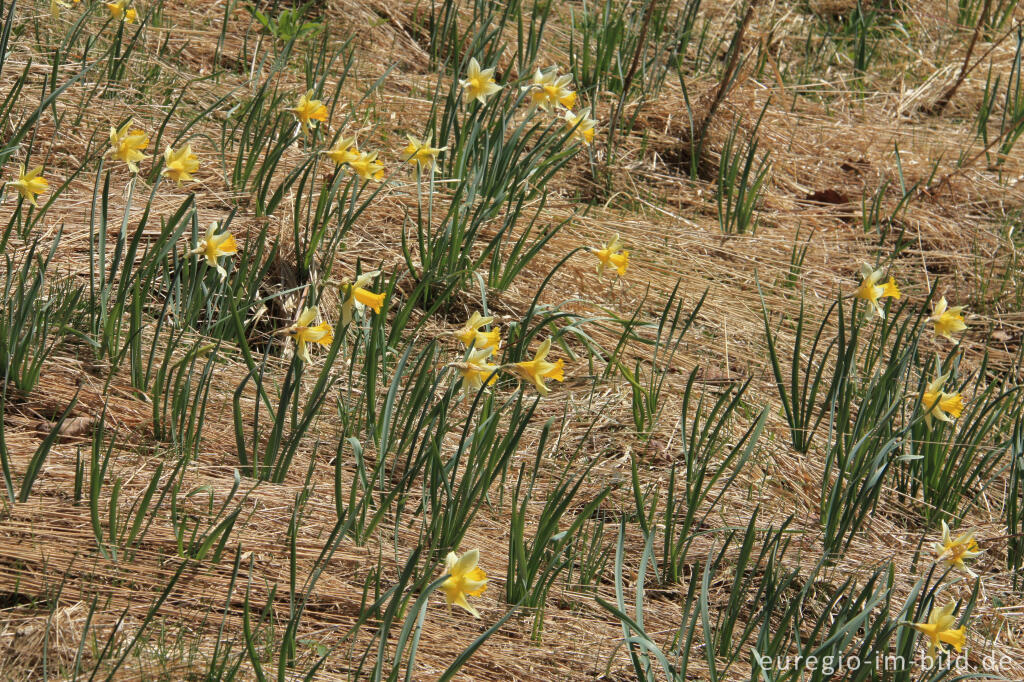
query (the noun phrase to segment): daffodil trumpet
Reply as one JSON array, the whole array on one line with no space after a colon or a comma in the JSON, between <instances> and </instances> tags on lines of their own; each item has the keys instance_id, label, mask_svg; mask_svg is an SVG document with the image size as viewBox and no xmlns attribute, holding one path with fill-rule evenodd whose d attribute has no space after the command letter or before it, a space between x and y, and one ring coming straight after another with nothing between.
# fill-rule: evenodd
<instances>
[{"instance_id":1,"label":"daffodil trumpet","mask_svg":"<svg viewBox=\"0 0 1024 682\"><path fill-rule=\"evenodd\" d=\"M472 550L465 553L460 557L453 552L449 552L445 561L445 573L447 577L439 588L444 592L448 606L456 605L467 611L476 618L480 618L478 610L467 601L467 596L478 596L485 591L488 579L485 572L478 566L479 558L479 550Z\"/></svg>"},{"instance_id":2,"label":"daffodil trumpet","mask_svg":"<svg viewBox=\"0 0 1024 682\"><path fill-rule=\"evenodd\" d=\"M615 234L608 242L599 248L589 247L589 251L595 255L598 259L597 272L599 276L603 275L605 268L608 267L614 268L618 276L625 276L629 262L629 251L624 249L624 245L619 235Z\"/></svg>"},{"instance_id":3,"label":"daffodil trumpet","mask_svg":"<svg viewBox=\"0 0 1024 682\"><path fill-rule=\"evenodd\" d=\"M973 559L984 553L979 548L972 532L961 533L954 538L945 520L941 524L942 533L941 541L933 543L933 550L936 556L936 561L944 563L949 567L960 569L972 577L978 576L966 566L965 561Z\"/></svg>"},{"instance_id":4,"label":"daffodil trumpet","mask_svg":"<svg viewBox=\"0 0 1024 682\"><path fill-rule=\"evenodd\" d=\"M963 317L964 306L956 306L950 307L944 296L934 305L932 314L927 320L933 324L936 334L955 344L959 344L959 339L954 339L952 334L966 330L967 326Z\"/></svg>"},{"instance_id":5,"label":"daffodil trumpet","mask_svg":"<svg viewBox=\"0 0 1024 682\"><path fill-rule=\"evenodd\" d=\"M964 408L963 398L960 392L947 392L943 389L951 374L947 373L939 376L928 383L920 397L926 425L930 430L934 425L934 420L950 423L960 416Z\"/></svg>"},{"instance_id":6,"label":"daffodil trumpet","mask_svg":"<svg viewBox=\"0 0 1024 682\"><path fill-rule=\"evenodd\" d=\"M368 308L372 309L375 313L380 313L386 298L386 294L374 292L368 288L375 278L380 275L380 270L362 273L353 283L347 278L338 283L339 292L342 297L342 326L346 327L351 324L355 312L361 312Z\"/></svg>"},{"instance_id":7,"label":"daffodil trumpet","mask_svg":"<svg viewBox=\"0 0 1024 682\"><path fill-rule=\"evenodd\" d=\"M904 622L904 624L910 625L928 638L927 656L930 661L934 662L938 653L944 650L945 643L953 646L957 653L961 653L965 642L965 625L954 629L955 616L953 614L956 605L951 602L941 608L933 608L926 622L920 623Z\"/></svg>"},{"instance_id":8,"label":"daffodil trumpet","mask_svg":"<svg viewBox=\"0 0 1024 682\"><path fill-rule=\"evenodd\" d=\"M564 361L560 358L554 364L546 360L552 344L551 338L547 338L540 346L532 360L522 361L501 366L502 368L517 374L522 381L532 384L541 396L546 395L550 392L544 382L544 378L550 378L560 382L564 381Z\"/></svg>"},{"instance_id":9,"label":"daffodil trumpet","mask_svg":"<svg viewBox=\"0 0 1024 682\"><path fill-rule=\"evenodd\" d=\"M7 183L7 185L16 189L22 198L34 207L38 208L36 196L47 191L49 183L47 179L42 176L43 167L40 165L28 171L23 163L19 170L18 178Z\"/></svg>"},{"instance_id":10,"label":"daffodil trumpet","mask_svg":"<svg viewBox=\"0 0 1024 682\"><path fill-rule=\"evenodd\" d=\"M237 242L229 231L218 232L219 224L215 221L210 223L205 236L190 253L201 257L205 257L207 264L217 270L222 281L227 278L227 270L218 262L221 257L230 256L237 253Z\"/></svg>"},{"instance_id":11,"label":"daffodil trumpet","mask_svg":"<svg viewBox=\"0 0 1024 682\"><path fill-rule=\"evenodd\" d=\"M868 302L878 317L884 317L884 311L880 301L884 298L900 299L901 295L894 278L890 275L886 284L878 284L883 278L883 270L873 268L865 263L861 267L862 282L854 292L854 297Z\"/></svg>"},{"instance_id":12,"label":"daffodil trumpet","mask_svg":"<svg viewBox=\"0 0 1024 682\"><path fill-rule=\"evenodd\" d=\"M318 307L305 308L296 322L281 332L291 337L296 342L296 356L304 363L310 363L309 345L313 343L328 346L334 342L333 330L326 321L313 326L313 323L319 314Z\"/></svg>"},{"instance_id":13,"label":"daffodil trumpet","mask_svg":"<svg viewBox=\"0 0 1024 682\"><path fill-rule=\"evenodd\" d=\"M482 69L475 58L471 58L468 66L466 79L460 80L460 85L464 89L466 98L465 103L468 108L474 102L478 102L482 105L486 103L487 98L500 91L502 87L496 83L494 77L495 68Z\"/></svg>"},{"instance_id":14,"label":"daffodil trumpet","mask_svg":"<svg viewBox=\"0 0 1024 682\"><path fill-rule=\"evenodd\" d=\"M492 354L492 347L467 351L466 358L461 362L450 363L447 367L455 368L460 372L462 379L462 398L465 400L491 385L497 380L498 374L502 368L499 366L487 363L486 359Z\"/></svg>"},{"instance_id":15,"label":"daffodil trumpet","mask_svg":"<svg viewBox=\"0 0 1024 682\"><path fill-rule=\"evenodd\" d=\"M441 152L446 151L449 147L436 148L432 146L432 136L428 135L422 140L411 135L407 135L408 144L403 150L403 161L412 164L416 166L417 171L429 170L433 170L438 156Z\"/></svg>"}]
</instances>

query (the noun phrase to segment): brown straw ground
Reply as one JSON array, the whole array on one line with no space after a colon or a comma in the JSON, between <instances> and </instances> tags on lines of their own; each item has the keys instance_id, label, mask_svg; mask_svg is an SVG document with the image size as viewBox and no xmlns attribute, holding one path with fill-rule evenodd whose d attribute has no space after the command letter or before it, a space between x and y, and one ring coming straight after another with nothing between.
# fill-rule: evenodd
<instances>
[{"instance_id":1,"label":"brown straw ground","mask_svg":"<svg viewBox=\"0 0 1024 682\"><path fill-rule=\"evenodd\" d=\"M815 73L810 85L786 85L776 72L801 46L810 13L789 2L760 3L746 42L770 47L768 67L758 72L747 62L709 129L706 165L714 170L723 142L736 120L749 127L767 103L759 140L772 169L755 234L724 236L716 221L713 172L692 181L687 166L689 125L682 90L673 75L656 97L624 107L638 122L609 167L611 183L596 182L584 153L556 176L544 219L551 224L573 217L507 291L488 295L501 323L520 318L549 270L570 250L621 235L632 255L625 279L597 278L594 257L581 252L554 276L541 300L584 314L658 312L677 283L687 311L708 291L705 304L675 359L663 397L664 415L648 443L633 434L630 386L616 374L595 384L581 345L565 376L541 405L509 471L533 460L541 426L550 418L565 422L559 448L546 450L537 486L541 492L554 484L571 456L594 466L570 512L577 512L607 485L615 486L599 517L608 543L633 508L629 461L636 456L643 482L663 490L679 452L677 428L682 387L695 367L709 392L750 380L749 403L772 406L762 447L709 518L722 526L744 526L758 507L765 527L793 515L794 546L785 561L810 566L822 555L818 503L824 467L822 433L806 455L793 451L768 363L758 287L777 321L795 316L802 292L815 318L835 297L856 287L858 266L890 253L898 234L906 243L892 270L906 298L923 301L937 280L940 295L968 307L970 328L963 336L964 368L976 368L987 351L990 371L1008 371L1019 354L1024 318L1011 293L1022 282L1011 227L1020 225L1024 160L1018 148L995 170L984 156L957 170L956 158L981 151L971 126L984 90L984 66L970 76L940 118L920 113L949 86L970 36L931 0L905 2L917 32L901 41L887 40L871 74L858 82L842 64ZM105 636L117 623L130 636L181 563L166 512L159 514L133 559L113 562L97 555L88 505L72 500L76 459L89 456L89 432L61 439L47 458L28 502L6 507L0 523L0 679L41 679L46 639L50 676L74 662L91 601L98 600L90 626ZM296 548L301 578L315 560L334 522L332 446L315 453L309 437L284 483L252 488L221 563L191 562L161 608L145 645L124 662L117 679L185 679L187 662L208 655L220 631L240 650L245 584L229 589L237 545L243 583L251 566L250 601L261 610L275 584L274 614L279 626L288 616L287 524L312 462L311 492ZM417 18L423 2L329 1L322 12L334 35L353 35L358 57L343 100L354 100L393 63L394 69L371 101L377 113L359 141L388 161L387 186L353 228L333 273L351 274L358 259L386 270L404 267L400 249L404 209L415 204L416 182L397 157L406 132L422 132L435 82ZM111 378L75 345L64 345L49 359L37 390L9 398L3 418L14 470L22 473L47 427L77 393L76 417L96 418L105 407L127 511L168 453L152 436L150 405L132 391L126 372ZM470 659L458 680L633 679L619 624L594 601L594 589L558 582L549 597L540 634L533 637L533 613L515 616ZM342 638L358 617L363 584L380 559L382 590L391 585L419 537L418 524L385 522L365 547L344 540L315 588L298 637L334 649L317 679L348 679L369 638L365 627L353 643ZM994 479L961 525L975 529L984 554L972 565L984 583L967 637L973 664L994 647L1014 660L1005 677L1024 680L1023 604L1005 568L1007 529L1002 521L1008 473ZM503 599L508 547L507 507L484 505L460 548L478 548L491 584L477 603L482 619L447 610L435 594L420 642L415 679L431 680L508 608ZM908 503L887 490L871 520L824 576L835 585L893 561L899 602L920 574L914 552L937 537ZM186 469L183 489L204 491L185 503L198 518L225 501L237 466L230 397L246 371L237 354L225 353L209 398L200 457ZM143 49L165 78L180 84L213 71L223 6L178 1L164 6L164 27L147 29ZM89 108L82 126L57 130L48 112L37 134L53 184L72 174L88 149L102 149L108 127L130 115L152 127L162 119L164 103L132 98L130 79L119 96L133 104ZM73 180L34 234L45 242L64 227L56 268L84 282L89 272L89 217L94 175L86 171ZM204 163L192 187L161 186L150 212L168 216L192 190L203 222L222 218L235 203L214 160L219 129L215 116L199 124L196 150ZM887 179L886 216L899 202L900 167L905 184L936 187L932 192L915 191L884 244L861 228L861 201ZM645 627L659 638L677 630L687 585L652 586L646 592ZM570 2L555 9L538 63L567 64ZM289 204L269 219L257 218L244 200L232 226L243 248L265 219L287 245ZM189 86L188 105L197 111L234 87L253 87L238 74ZM0 87L4 92L36 49L29 31L15 42ZM1014 42L984 38L995 73L1009 74ZM248 13L237 9L220 53L240 56ZM706 74L685 83L698 113L708 105L718 83ZM630 591L644 541L634 523L625 538ZM785 286L795 242L809 245L794 289ZM720 31L730 29L737 3L707 3ZM341 435L329 405L315 429L328 444ZM424 339L451 329L457 319L436 318L424 325ZM811 2L821 16L846 11L854 2ZM618 340L612 329L594 326L587 331L608 349ZM615 102L609 94L596 100L596 119L607 123ZM286 266L265 284L268 292L290 287ZM58 108L88 95L84 85L69 88ZM946 353L947 342L927 336L923 353ZM713 604L725 604L730 585L711 585ZM1009 269L1010 291L993 290L989 283ZM274 317L294 316L301 302L294 296ZM86 646L83 667L92 668L100 642ZM783 348L792 340L792 324L777 324ZM594 161L605 164L604 133L599 132ZM338 300L326 298L326 319L337 319ZM745 664L728 670L729 679L749 679ZM312 664L317 649L304 643L299 659ZM696 545L691 561L699 568L709 547ZM36 58L34 89L49 69ZM962 579L952 594L968 596L970 583ZM610 577L596 591L613 600ZM296 69L294 91L304 91L302 72ZM136 200L129 223L138 221L143 208ZM470 291L464 313L478 308ZM43 15L45 2L27 8Z\"/></svg>"}]
</instances>

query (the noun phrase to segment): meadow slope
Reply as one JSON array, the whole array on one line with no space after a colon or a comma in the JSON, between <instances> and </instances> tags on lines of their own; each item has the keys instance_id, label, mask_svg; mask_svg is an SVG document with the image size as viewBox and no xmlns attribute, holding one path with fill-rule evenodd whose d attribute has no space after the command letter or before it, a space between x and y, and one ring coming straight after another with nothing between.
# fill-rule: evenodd
<instances>
[{"instance_id":1,"label":"meadow slope","mask_svg":"<svg viewBox=\"0 0 1024 682\"><path fill-rule=\"evenodd\" d=\"M509 0L313 0L305 5L259 2L0 0L0 241L3 489L0 500L0 679L648 680L953 679L968 673L1024 680L1024 420L1022 222L1024 9L1014 0L605 1ZM446 556L476 551L488 582L482 594L469 583L446 578ZM921 664L932 639L946 653L945 667ZM458 333L475 312L493 319L467 334ZM477 617L444 597L465 597Z\"/></svg>"}]
</instances>

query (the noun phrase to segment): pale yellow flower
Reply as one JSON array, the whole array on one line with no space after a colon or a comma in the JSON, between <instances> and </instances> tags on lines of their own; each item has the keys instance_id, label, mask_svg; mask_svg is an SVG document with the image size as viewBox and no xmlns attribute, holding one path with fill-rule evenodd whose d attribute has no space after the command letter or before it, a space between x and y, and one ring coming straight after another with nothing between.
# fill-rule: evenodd
<instances>
[{"instance_id":1,"label":"pale yellow flower","mask_svg":"<svg viewBox=\"0 0 1024 682\"><path fill-rule=\"evenodd\" d=\"M942 297L934 306L932 314L928 319L934 326L935 333L954 343L959 343L959 339L955 339L950 335L965 330L967 326L962 315L965 306L948 307L946 298Z\"/></svg>"},{"instance_id":2,"label":"pale yellow flower","mask_svg":"<svg viewBox=\"0 0 1024 682\"><path fill-rule=\"evenodd\" d=\"M122 19L128 23L134 23L137 19L137 13L135 9L128 7L130 1L126 0L116 0L116 2L107 2L106 6L112 18L117 19Z\"/></svg>"},{"instance_id":3,"label":"pale yellow flower","mask_svg":"<svg viewBox=\"0 0 1024 682\"><path fill-rule=\"evenodd\" d=\"M473 101L478 101L481 105L486 104L486 99L501 90L503 86L497 85L493 77L495 68L481 69L479 64L475 58L471 58L468 68L466 79L460 80L460 84L466 91L466 104L467 108Z\"/></svg>"},{"instance_id":4,"label":"pale yellow flower","mask_svg":"<svg viewBox=\"0 0 1024 682\"><path fill-rule=\"evenodd\" d=\"M530 112L539 107L549 112L560 106L566 109L572 109L576 102L577 94L569 89L572 79L572 74L557 75L557 67L553 67L544 73L538 68L533 77L532 82L523 88L530 93Z\"/></svg>"},{"instance_id":5,"label":"pale yellow flower","mask_svg":"<svg viewBox=\"0 0 1024 682\"><path fill-rule=\"evenodd\" d=\"M149 145L149 137L144 131L137 129L130 129L133 120L129 119L120 129L110 128L110 147L104 155L111 154L115 159L125 162L133 174L139 171L137 163L150 157L141 152Z\"/></svg>"},{"instance_id":6,"label":"pale yellow flower","mask_svg":"<svg viewBox=\"0 0 1024 682\"><path fill-rule=\"evenodd\" d=\"M479 558L479 550L472 550L467 552L460 557L453 552L448 553L445 564L445 573L449 576L442 584L440 588L445 594L448 606L454 604L460 606L478 619L480 613L467 601L466 596L478 596L485 591L487 582L486 573L478 566Z\"/></svg>"},{"instance_id":7,"label":"pale yellow flower","mask_svg":"<svg viewBox=\"0 0 1024 682\"><path fill-rule=\"evenodd\" d=\"M898 300L901 294L892 275L886 284L882 285L876 283L883 278L883 271L874 269L865 263L861 268L862 281L855 293L856 298L868 301L873 307L878 317L884 317L884 312L879 302L881 298L890 297Z\"/></svg>"},{"instance_id":8,"label":"pale yellow flower","mask_svg":"<svg viewBox=\"0 0 1024 682\"><path fill-rule=\"evenodd\" d=\"M563 115L566 122L566 128L572 131L571 137L586 146L592 145L594 139L596 120L587 117L585 112L581 112L578 116L570 110L566 110Z\"/></svg>"},{"instance_id":9,"label":"pale yellow flower","mask_svg":"<svg viewBox=\"0 0 1024 682\"><path fill-rule=\"evenodd\" d=\"M926 423L929 429L933 426L932 416L944 422L952 422L954 418L958 418L961 414L964 406L962 396L959 392L955 393L948 393L941 390L948 378L949 374L940 376L928 383L922 396L921 401L926 412L925 417Z\"/></svg>"},{"instance_id":10,"label":"pale yellow flower","mask_svg":"<svg viewBox=\"0 0 1024 682\"><path fill-rule=\"evenodd\" d=\"M296 343L296 355L305 363L311 362L307 345L313 343L329 346L333 343L333 331L329 324L325 322L311 326L319 313L317 307L311 307L304 310L295 324L288 328L286 332Z\"/></svg>"},{"instance_id":11,"label":"pale yellow flower","mask_svg":"<svg viewBox=\"0 0 1024 682\"><path fill-rule=\"evenodd\" d=\"M353 284L346 279L340 284L340 291L343 297L342 310L342 326L350 324L353 318L353 312L356 308L361 311L365 307L369 307L376 313L380 312L387 294L373 292L365 288L379 275L381 271L373 271L362 274Z\"/></svg>"},{"instance_id":12,"label":"pale yellow flower","mask_svg":"<svg viewBox=\"0 0 1024 682\"><path fill-rule=\"evenodd\" d=\"M290 110L300 122L304 133L308 133L312 121L326 122L328 113L326 106L320 100L312 99L313 90L309 90L300 97L295 107L291 108Z\"/></svg>"},{"instance_id":13,"label":"pale yellow flower","mask_svg":"<svg viewBox=\"0 0 1024 682\"><path fill-rule=\"evenodd\" d=\"M164 155L165 162L161 174L180 184L192 180L192 174L196 172L199 166L198 157L192 152L190 144L186 144L175 152L169 145L165 150Z\"/></svg>"},{"instance_id":14,"label":"pale yellow flower","mask_svg":"<svg viewBox=\"0 0 1024 682\"><path fill-rule=\"evenodd\" d=\"M28 202L34 207L38 208L36 196L48 190L49 181L41 175L43 167L40 165L30 171L26 171L25 167L22 163L17 180L9 181L7 185L15 188L24 200Z\"/></svg>"},{"instance_id":15,"label":"pale yellow flower","mask_svg":"<svg viewBox=\"0 0 1024 682\"><path fill-rule=\"evenodd\" d=\"M945 562L948 566L961 569L973 577L977 576L964 564L965 560L973 559L982 554L972 532L962 533L954 539L946 522L942 520L942 537L941 542L933 542L933 550L937 556L937 560Z\"/></svg>"},{"instance_id":16,"label":"pale yellow flower","mask_svg":"<svg viewBox=\"0 0 1024 682\"><path fill-rule=\"evenodd\" d=\"M336 164L340 166L351 162L359 157L359 153L355 136L340 138L330 149L323 152Z\"/></svg>"},{"instance_id":17,"label":"pale yellow flower","mask_svg":"<svg viewBox=\"0 0 1024 682\"><path fill-rule=\"evenodd\" d=\"M464 361L453 363L453 366L459 370L462 376L462 390L464 399L470 398L486 385L490 385L496 382L498 366L486 363L486 359L491 355L493 348L484 348L472 351Z\"/></svg>"},{"instance_id":18,"label":"pale yellow flower","mask_svg":"<svg viewBox=\"0 0 1024 682\"><path fill-rule=\"evenodd\" d=\"M549 390L544 383L544 378L550 378L560 382L564 380L563 367L563 360L559 359L556 363L547 362L545 359L551 347L551 339L547 338L541 345L532 360L518 362L507 366L508 369L516 373L524 380L533 384L541 395L547 395Z\"/></svg>"},{"instance_id":19,"label":"pale yellow flower","mask_svg":"<svg viewBox=\"0 0 1024 682\"><path fill-rule=\"evenodd\" d=\"M411 135L407 135L408 144L403 151L404 156L403 161L416 164L419 170L428 170L434 167L438 154L448 149L447 147L435 148L431 146L431 136L428 135L423 141Z\"/></svg>"},{"instance_id":20,"label":"pale yellow flower","mask_svg":"<svg viewBox=\"0 0 1024 682\"><path fill-rule=\"evenodd\" d=\"M491 316L481 316L479 312L474 312L462 328L453 333L459 339L466 348L487 349L493 354L500 346L500 330L496 329L489 331L480 331L480 327L491 324L495 318Z\"/></svg>"},{"instance_id":21,"label":"pale yellow flower","mask_svg":"<svg viewBox=\"0 0 1024 682\"><path fill-rule=\"evenodd\" d=\"M215 221L210 223L204 238L200 240L196 248L191 253L205 258L208 265L216 269L223 281L227 276L227 272L218 261L219 258L237 253L237 242L230 232L217 233L219 224Z\"/></svg>"},{"instance_id":22,"label":"pale yellow flower","mask_svg":"<svg viewBox=\"0 0 1024 682\"><path fill-rule=\"evenodd\" d=\"M943 644L951 644L958 653L962 652L965 641L965 626L956 629L952 628L955 618L953 611L956 606L951 602L940 609L933 609L926 623L912 623L913 627L928 637L929 643L927 654L933 660L938 652L943 649Z\"/></svg>"},{"instance_id":23,"label":"pale yellow flower","mask_svg":"<svg viewBox=\"0 0 1024 682\"><path fill-rule=\"evenodd\" d=\"M615 234L610 241L599 248L590 247L589 249L599 260L597 268L597 274L602 275L606 267L614 267L619 276L624 276L628 267L629 257L629 250L624 250L624 246L618 234Z\"/></svg>"},{"instance_id":24,"label":"pale yellow flower","mask_svg":"<svg viewBox=\"0 0 1024 682\"><path fill-rule=\"evenodd\" d=\"M381 180L384 176L384 166L377 161L378 153L377 151L370 153L364 152L360 152L355 159L348 161L350 168L364 180Z\"/></svg>"}]
</instances>

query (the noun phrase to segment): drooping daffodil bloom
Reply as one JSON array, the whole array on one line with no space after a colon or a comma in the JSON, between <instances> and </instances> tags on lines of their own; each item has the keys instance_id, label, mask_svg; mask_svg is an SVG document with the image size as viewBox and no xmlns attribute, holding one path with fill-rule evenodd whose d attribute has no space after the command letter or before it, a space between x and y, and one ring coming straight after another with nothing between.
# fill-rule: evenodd
<instances>
[{"instance_id":1,"label":"drooping daffodil bloom","mask_svg":"<svg viewBox=\"0 0 1024 682\"><path fill-rule=\"evenodd\" d=\"M320 313L316 306L304 309L297 321L285 331L296 342L296 355L305 363L310 363L309 344L315 343L327 346L333 344L333 330L326 321L316 325L312 325Z\"/></svg>"},{"instance_id":2,"label":"drooping daffodil bloom","mask_svg":"<svg viewBox=\"0 0 1024 682\"><path fill-rule=\"evenodd\" d=\"M375 313L379 313L383 305L386 295L382 293L376 293L365 288L380 274L380 270L361 274L353 284L346 279L340 283L340 292L343 299L342 308L342 326L352 323L354 309L362 310L365 306L371 308Z\"/></svg>"},{"instance_id":3,"label":"drooping daffodil bloom","mask_svg":"<svg viewBox=\"0 0 1024 682\"><path fill-rule=\"evenodd\" d=\"M962 652L965 641L965 625L955 629L952 627L955 620L953 613L955 606L951 601L945 606L931 611L927 623L912 623L913 627L927 637L929 641L927 653L928 658L934 660L938 652L944 649L943 644L951 644L958 653Z\"/></svg>"},{"instance_id":4,"label":"drooping daffodil bloom","mask_svg":"<svg viewBox=\"0 0 1024 682\"><path fill-rule=\"evenodd\" d=\"M192 174L198 170L199 164L198 157L192 152L190 144L186 144L175 151L169 145L164 152L164 167L160 172L179 184L192 180Z\"/></svg>"},{"instance_id":5,"label":"drooping daffodil bloom","mask_svg":"<svg viewBox=\"0 0 1024 682\"><path fill-rule=\"evenodd\" d=\"M435 148L431 146L432 136L428 135L423 141L411 135L407 135L408 144L403 151L404 156L403 161L417 165L417 169L421 171L432 169L435 164L437 156L442 152L448 149L447 147Z\"/></svg>"},{"instance_id":6,"label":"drooping daffodil bloom","mask_svg":"<svg viewBox=\"0 0 1024 682\"><path fill-rule=\"evenodd\" d=\"M544 72L538 68L529 84L522 89L530 92L530 112L539 107L549 112L560 106L570 110L575 106L577 95L569 87L572 81L572 74L557 75L557 67L553 67Z\"/></svg>"},{"instance_id":7,"label":"drooping daffodil bloom","mask_svg":"<svg viewBox=\"0 0 1024 682\"><path fill-rule=\"evenodd\" d=\"M544 382L544 378L550 378L560 382L564 380L563 366L564 362L561 358L555 363L547 362L546 358L551 346L551 338L547 338L541 345L532 360L518 362L507 366L508 369L516 373L520 378L533 384L541 395L547 395L549 391Z\"/></svg>"},{"instance_id":8,"label":"drooping daffodil bloom","mask_svg":"<svg viewBox=\"0 0 1024 682\"><path fill-rule=\"evenodd\" d=\"M216 269L223 281L227 276L225 268L219 263L219 258L237 253L237 242L231 233L227 231L218 233L219 224L215 221L210 223L204 238L200 240L196 248L191 253L205 258L208 265Z\"/></svg>"},{"instance_id":9,"label":"drooping daffodil bloom","mask_svg":"<svg viewBox=\"0 0 1024 682\"><path fill-rule=\"evenodd\" d=\"M965 306L948 307L947 299L943 296L933 307L932 315L928 319L934 326L935 333L954 343L959 343L959 339L954 339L951 334L963 331L968 328L961 313Z\"/></svg>"},{"instance_id":10,"label":"drooping daffodil bloom","mask_svg":"<svg viewBox=\"0 0 1024 682\"><path fill-rule=\"evenodd\" d=\"M127 23L134 23L137 19L137 13L135 9L128 7L130 1L126 0L118 0L115 2L107 2L106 5L111 17L115 19L122 19Z\"/></svg>"},{"instance_id":11,"label":"drooping daffodil bloom","mask_svg":"<svg viewBox=\"0 0 1024 682\"><path fill-rule=\"evenodd\" d=\"M381 180L384 176L384 166L377 161L378 152L359 152L357 157L347 162L351 169L364 180Z\"/></svg>"},{"instance_id":12,"label":"drooping daffodil bloom","mask_svg":"<svg viewBox=\"0 0 1024 682\"><path fill-rule=\"evenodd\" d=\"M479 558L479 550L473 550L465 552L461 557L452 552L448 553L445 563L445 573L449 576L442 584L440 588L445 594L448 606L454 604L460 606L475 617L479 619L479 612L467 601L466 596L478 596L485 591L487 582L486 573L478 566Z\"/></svg>"},{"instance_id":13,"label":"drooping daffodil bloom","mask_svg":"<svg viewBox=\"0 0 1024 682\"><path fill-rule=\"evenodd\" d=\"M460 85L466 90L466 107L470 106L472 102L477 101L482 105L486 103L488 97L500 91L503 87L496 83L493 77L496 68L482 69L475 58L471 58L465 79L460 80Z\"/></svg>"},{"instance_id":14,"label":"drooping daffodil bloom","mask_svg":"<svg viewBox=\"0 0 1024 682\"><path fill-rule=\"evenodd\" d=\"M140 129L131 129L132 122L130 118L120 129L110 128L110 147L104 155L111 154L115 159L125 162L132 173L139 173L137 163L149 157L141 152L149 145L148 135Z\"/></svg>"},{"instance_id":15,"label":"drooping daffodil bloom","mask_svg":"<svg viewBox=\"0 0 1024 682\"><path fill-rule=\"evenodd\" d=\"M866 264L862 264L861 269L862 282L855 292L855 298L868 301L873 307L878 317L884 317L884 312L879 302L881 298L890 297L898 300L901 294L892 275L886 284L880 286L878 282L883 278L883 270L875 269Z\"/></svg>"},{"instance_id":16,"label":"drooping daffodil bloom","mask_svg":"<svg viewBox=\"0 0 1024 682\"><path fill-rule=\"evenodd\" d=\"M321 153L326 154L335 164L340 166L349 163L358 158L359 154L355 136L340 138L331 148Z\"/></svg>"},{"instance_id":17,"label":"drooping daffodil bloom","mask_svg":"<svg viewBox=\"0 0 1024 682\"><path fill-rule=\"evenodd\" d=\"M36 196L48 190L49 181L42 174L42 166L40 165L27 172L23 163L19 170L18 178L6 184L16 189L23 199L28 202L34 207L38 208Z\"/></svg>"},{"instance_id":18,"label":"drooping daffodil bloom","mask_svg":"<svg viewBox=\"0 0 1024 682\"><path fill-rule=\"evenodd\" d=\"M462 328L454 332L454 336L460 340L467 349L474 348L480 350L489 349L489 354L494 352L500 347L500 330L480 331L480 327L491 324L494 320L494 316L481 316L479 312L475 311Z\"/></svg>"},{"instance_id":19,"label":"drooping daffodil bloom","mask_svg":"<svg viewBox=\"0 0 1024 682\"><path fill-rule=\"evenodd\" d=\"M347 165L358 175L365 180L379 180L383 178L383 165L377 161L378 152L367 153L359 150L354 136L339 139L331 148L323 153L327 154L338 166Z\"/></svg>"},{"instance_id":20,"label":"drooping daffodil bloom","mask_svg":"<svg viewBox=\"0 0 1024 682\"><path fill-rule=\"evenodd\" d=\"M328 113L326 106L319 100L312 98L313 94L313 90L309 90L301 96L295 107L289 109L301 123L304 134L309 132L310 126L315 122L326 122Z\"/></svg>"},{"instance_id":21,"label":"drooping daffodil bloom","mask_svg":"<svg viewBox=\"0 0 1024 682\"><path fill-rule=\"evenodd\" d=\"M462 390L464 399L470 398L486 385L492 385L496 380L499 366L487 363L486 359L492 354L493 347L472 350L464 361L452 364L462 374Z\"/></svg>"},{"instance_id":22,"label":"drooping daffodil bloom","mask_svg":"<svg viewBox=\"0 0 1024 682\"><path fill-rule=\"evenodd\" d=\"M609 242L605 244L600 248L588 248L599 260L597 270L598 276L603 275L604 269L609 266L615 268L618 276L624 276L628 267L629 257L629 251L624 249L624 245L618 234L615 234Z\"/></svg>"},{"instance_id":23,"label":"drooping daffodil bloom","mask_svg":"<svg viewBox=\"0 0 1024 682\"><path fill-rule=\"evenodd\" d=\"M933 417L944 422L952 422L954 418L958 418L961 414L964 406L962 396L959 392L951 393L944 392L942 388L949 377L949 373L938 377L927 384L921 398L922 404L926 411L925 418L929 430L933 425Z\"/></svg>"},{"instance_id":24,"label":"drooping daffodil bloom","mask_svg":"<svg viewBox=\"0 0 1024 682\"><path fill-rule=\"evenodd\" d=\"M588 117L584 111L577 115L570 110L566 110L562 116L566 122L566 128L571 131L571 137L586 146L592 145L594 139L596 120Z\"/></svg>"},{"instance_id":25,"label":"drooping daffodil bloom","mask_svg":"<svg viewBox=\"0 0 1024 682\"><path fill-rule=\"evenodd\" d=\"M977 576L964 564L965 560L973 559L982 554L972 532L963 533L954 538L947 524L943 519L942 524L942 537L941 542L933 542L933 548L938 560L943 562L950 566L964 571L973 577Z\"/></svg>"}]
</instances>

